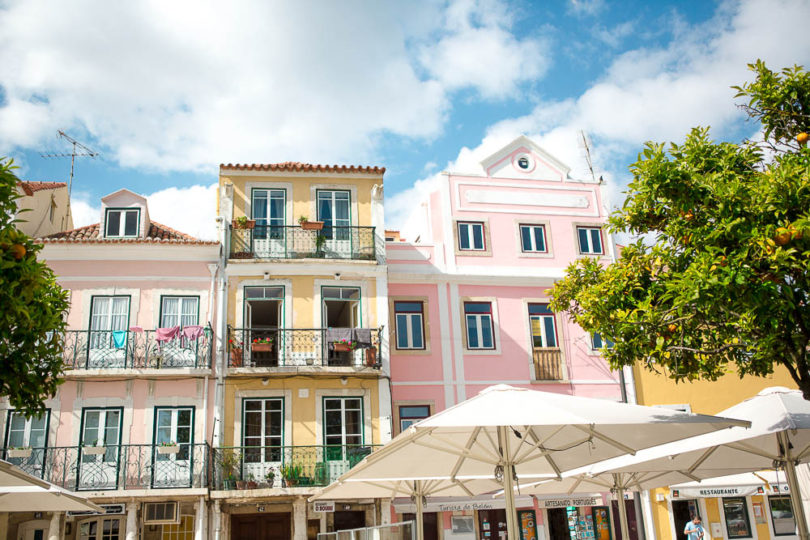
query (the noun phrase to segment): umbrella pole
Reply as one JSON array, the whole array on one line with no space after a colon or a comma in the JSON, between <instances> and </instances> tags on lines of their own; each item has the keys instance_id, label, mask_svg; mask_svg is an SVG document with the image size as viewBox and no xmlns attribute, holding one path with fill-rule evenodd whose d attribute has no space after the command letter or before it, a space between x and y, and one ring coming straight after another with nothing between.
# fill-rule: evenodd
<instances>
[{"instance_id":1,"label":"umbrella pole","mask_svg":"<svg viewBox=\"0 0 810 540\"><path fill-rule=\"evenodd\" d=\"M627 520L626 507L624 495L625 491L623 487L620 487L619 476L618 474L613 474L614 482L618 499L617 507L618 507L619 518L622 540L630 540L629 531Z\"/></svg>"},{"instance_id":2,"label":"umbrella pole","mask_svg":"<svg viewBox=\"0 0 810 540\"><path fill-rule=\"evenodd\" d=\"M517 522L514 486L514 478L515 470L512 461L509 440L508 427L502 426L498 428L504 455L501 456L504 464L503 481L505 504L507 531L507 538L510 540L519 540L520 536Z\"/></svg>"},{"instance_id":3,"label":"umbrella pole","mask_svg":"<svg viewBox=\"0 0 810 540\"><path fill-rule=\"evenodd\" d=\"M786 431L778 432L778 440L783 449L785 461L785 471L790 491L790 497L793 509L795 520L798 530L800 540L808 540L808 527L805 513L801 497L800 487L796 473L796 467L790 452L790 442Z\"/></svg>"},{"instance_id":4,"label":"umbrella pole","mask_svg":"<svg viewBox=\"0 0 810 540\"><path fill-rule=\"evenodd\" d=\"M422 481L418 480L414 482L415 491L416 515L416 540L424 540L424 525L423 514L424 510L423 495L422 491L423 491Z\"/></svg>"}]
</instances>

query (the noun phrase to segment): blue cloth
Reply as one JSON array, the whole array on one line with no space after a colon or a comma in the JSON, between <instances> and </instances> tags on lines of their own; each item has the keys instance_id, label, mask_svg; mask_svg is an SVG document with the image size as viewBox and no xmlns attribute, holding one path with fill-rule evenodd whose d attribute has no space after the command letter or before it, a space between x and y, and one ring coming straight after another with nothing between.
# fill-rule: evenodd
<instances>
[{"instance_id":1,"label":"blue cloth","mask_svg":"<svg viewBox=\"0 0 810 540\"><path fill-rule=\"evenodd\" d=\"M686 534L688 540L702 540L704 536L704 530L701 524L696 524L690 520L685 527L684 534Z\"/></svg>"},{"instance_id":2,"label":"blue cloth","mask_svg":"<svg viewBox=\"0 0 810 540\"><path fill-rule=\"evenodd\" d=\"M121 349L126 346L127 336L127 331L113 331L112 334L114 344L116 348Z\"/></svg>"}]
</instances>

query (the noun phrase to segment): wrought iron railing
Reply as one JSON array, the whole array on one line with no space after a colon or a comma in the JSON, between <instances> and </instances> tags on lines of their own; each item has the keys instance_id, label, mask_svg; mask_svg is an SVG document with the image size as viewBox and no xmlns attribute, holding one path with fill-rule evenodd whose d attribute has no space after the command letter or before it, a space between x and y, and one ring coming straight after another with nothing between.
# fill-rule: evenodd
<instances>
[{"instance_id":1,"label":"wrought iron railing","mask_svg":"<svg viewBox=\"0 0 810 540\"><path fill-rule=\"evenodd\" d=\"M381 364L380 345L381 329L355 329L368 334L370 338L368 343L354 341L354 348L348 350L329 340L328 329L234 328L228 327L229 365L233 367L325 366L332 367L362 367L379 368Z\"/></svg>"},{"instance_id":2,"label":"wrought iron railing","mask_svg":"<svg viewBox=\"0 0 810 540\"><path fill-rule=\"evenodd\" d=\"M207 487L209 480L209 448L207 444L181 444L172 447L152 445L114 445L99 447L56 447L0 450L3 458L30 474L64 488L77 491L88 490L96 491L142 489L187 488Z\"/></svg>"},{"instance_id":3,"label":"wrought iron railing","mask_svg":"<svg viewBox=\"0 0 810 540\"><path fill-rule=\"evenodd\" d=\"M535 370L535 377L537 381L546 380L563 380L564 378L562 363L562 354L560 348L533 348L533 359Z\"/></svg>"},{"instance_id":4,"label":"wrought iron railing","mask_svg":"<svg viewBox=\"0 0 810 540\"><path fill-rule=\"evenodd\" d=\"M167 340L161 339L156 330L99 331L95 330L68 330L63 334L64 360L66 369L79 370L85 369L146 368L158 369L179 368L211 368L213 332L210 327L205 327L200 335L193 339L180 335Z\"/></svg>"},{"instance_id":5,"label":"wrought iron railing","mask_svg":"<svg viewBox=\"0 0 810 540\"><path fill-rule=\"evenodd\" d=\"M212 449L212 489L217 490L250 489L319 486L325 486L353 467L380 445L346 445L344 446L251 446L216 448Z\"/></svg>"},{"instance_id":6,"label":"wrought iron railing","mask_svg":"<svg viewBox=\"0 0 810 540\"><path fill-rule=\"evenodd\" d=\"M346 226L332 227L325 226L322 230L309 230L298 226L276 225L257 225L252 229L231 229L230 242L230 259L286 259L309 258L372 260L376 259L375 238L375 227Z\"/></svg>"}]
</instances>

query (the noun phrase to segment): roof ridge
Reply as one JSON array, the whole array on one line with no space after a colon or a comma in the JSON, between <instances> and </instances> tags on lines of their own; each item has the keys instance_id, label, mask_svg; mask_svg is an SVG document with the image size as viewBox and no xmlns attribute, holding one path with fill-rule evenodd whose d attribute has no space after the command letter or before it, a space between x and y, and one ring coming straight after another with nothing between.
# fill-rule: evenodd
<instances>
[{"instance_id":1,"label":"roof ridge","mask_svg":"<svg viewBox=\"0 0 810 540\"><path fill-rule=\"evenodd\" d=\"M315 164L303 162L291 161L284 162L260 164L262 163L244 164L236 163L220 164L220 169L274 171L317 172L352 173L385 174L386 168L377 166L325 164Z\"/></svg>"}]
</instances>

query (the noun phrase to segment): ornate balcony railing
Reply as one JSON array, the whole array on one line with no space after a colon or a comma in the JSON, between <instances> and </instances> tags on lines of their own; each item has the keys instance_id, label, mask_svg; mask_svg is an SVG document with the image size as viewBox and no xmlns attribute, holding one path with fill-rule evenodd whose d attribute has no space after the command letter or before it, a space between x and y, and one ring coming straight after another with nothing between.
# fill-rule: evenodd
<instances>
[{"instance_id":1,"label":"ornate balcony railing","mask_svg":"<svg viewBox=\"0 0 810 540\"><path fill-rule=\"evenodd\" d=\"M560 348L533 348L533 359L535 370L535 376L537 381L548 380L556 381L564 379L562 363L562 354Z\"/></svg>"},{"instance_id":2,"label":"ornate balcony railing","mask_svg":"<svg viewBox=\"0 0 810 540\"><path fill-rule=\"evenodd\" d=\"M273 367L296 366L349 367L366 367L377 368L381 365L380 346L381 329L352 329L370 337L368 344L355 340L355 348L350 350L337 350L343 348L331 340L328 329L237 328L229 327L229 366L234 367Z\"/></svg>"},{"instance_id":3,"label":"ornate balcony railing","mask_svg":"<svg viewBox=\"0 0 810 540\"><path fill-rule=\"evenodd\" d=\"M66 330L63 339L65 368L71 370L131 368L141 369L146 368L157 369L180 368L210 368L212 360L212 342L213 334L210 327L205 327L200 335L193 340L181 334L168 340L161 339L156 330L99 331L93 330Z\"/></svg>"},{"instance_id":4,"label":"ornate balcony railing","mask_svg":"<svg viewBox=\"0 0 810 540\"><path fill-rule=\"evenodd\" d=\"M311 258L372 260L376 258L375 239L375 227L344 226L340 227L325 227L321 230L310 230L297 226L276 225L268 226L257 225L252 229L231 229L230 242L230 259L286 259Z\"/></svg>"},{"instance_id":5,"label":"ornate balcony railing","mask_svg":"<svg viewBox=\"0 0 810 540\"><path fill-rule=\"evenodd\" d=\"M101 447L56 447L0 450L2 457L32 475L67 489L77 491L88 490L97 491L143 489L188 488L207 488L209 479L209 449L207 444L185 444L181 443L172 448L153 445L113 445Z\"/></svg>"},{"instance_id":6,"label":"ornate balcony railing","mask_svg":"<svg viewBox=\"0 0 810 540\"><path fill-rule=\"evenodd\" d=\"M348 445L344 446L251 446L216 448L212 449L212 489L217 490L250 489L293 487L326 486L358 463L366 456L382 445Z\"/></svg>"}]
</instances>

